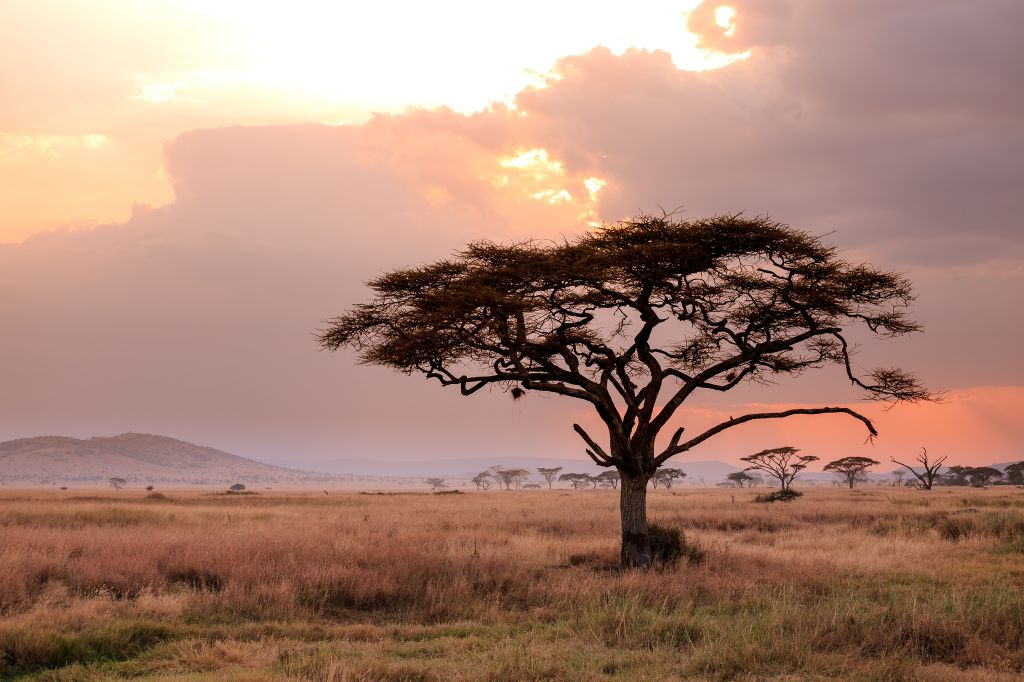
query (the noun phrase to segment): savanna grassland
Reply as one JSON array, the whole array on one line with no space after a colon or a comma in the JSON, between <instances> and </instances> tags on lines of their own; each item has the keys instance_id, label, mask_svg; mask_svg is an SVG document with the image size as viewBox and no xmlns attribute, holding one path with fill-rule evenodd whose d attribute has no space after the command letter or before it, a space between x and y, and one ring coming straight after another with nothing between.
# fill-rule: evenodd
<instances>
[{"instance_id":1,"label":"savanna grassland","mask_svg":"<svg viewBox=\"0 0 1024 682\"><path fill-rule=\"evenodd\" d=\"M93 680L132 678L171 680L452 680L749 679L1019 680L1024 668L1024 494L1017 489L908 491L867 487L862 490L812 490L796 501L766 505L753 502L755 491L687 489L650 493L651 520L686 531L687 555L674 565L650 571L618 571L617 494L611 491L486 492L455 495L329 493L229 495L197 492L105 493L0 492L0 679Z\"/></svg>"}]
</instances>

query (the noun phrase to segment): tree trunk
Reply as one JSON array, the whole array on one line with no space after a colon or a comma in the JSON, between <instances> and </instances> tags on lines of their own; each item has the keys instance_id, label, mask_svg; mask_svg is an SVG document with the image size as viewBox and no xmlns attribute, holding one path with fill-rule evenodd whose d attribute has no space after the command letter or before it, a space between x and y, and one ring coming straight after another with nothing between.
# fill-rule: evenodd
<instances>
[{"instance_id":1,"label":"tree trunk","mask_svg":"<svg viewBox=\"0 0 1024 682\"><path fill-rule=\"evenodd\" d=\"M623 568L646 568L651 565L652 557L646 512L647 476L631 476L622 472L620 491L620 507L622 534L621 555L621 564Z\"/></svg>"},{"instance_id":2,"label":"tree trunk","mask_svg":"<svg viewBox=\"0 0 1024 682\"><path fill-rule=\"evenodd\" d=\"M849 488L852 490L854 489L855 479L855 475L852 475L848 477Z\"/></svg>"}]
</instances>

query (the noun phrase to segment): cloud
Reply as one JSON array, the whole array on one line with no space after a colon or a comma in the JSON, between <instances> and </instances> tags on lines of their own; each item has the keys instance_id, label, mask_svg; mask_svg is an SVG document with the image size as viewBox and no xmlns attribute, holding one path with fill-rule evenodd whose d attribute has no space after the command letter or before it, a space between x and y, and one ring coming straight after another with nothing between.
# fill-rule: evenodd
<instances>
[{"instance_id":1,"label":"cloud","mask_svg":"<svg viewBox=\"0 0 1024 682\"><path fill-rule=\"evenodd\" d=\"M529 113L530 131L569 167L593 167L611 183L601 202L605 214L618 217L657 203L683 204L691 214L737 211L764 212L822 231L839 230L845 244L875 248L883 244L894 262L971 261L1021 252L1017 219L1023 207L1013 179L1024 176L1024 129L1017 118L994 117L985 109L973 113L938 110L903 116L884 111L848 113L840 106L821 106L819 91L812 97L786 87L794 60L751 59L710 75L699 76L674 69L666 54L634 51L620 58L598 50L562 61L563 80L549 88L521 93L516 104Z\"/></svg>"},{"instance_id":2,"label":"cloud","mask_svg":"<svg viewBox=\"0 0 1024 682\"><path fill-rule=\"evenodd\" d=\"M313 333L321 322L364 296L362 283L384 269L444 257L473 238L521 236L522 225L509 225L510 210L540 222L549 236L577 228L576 207L531 200L492 182L490 174L503 170L497 156L467 137L425 131L414 113L409 119L382 119L367 126L296 126L222 129L187 133L167 146L167 167L175 185L176 202L158 209L139 208L129 221L87 231L40 234L21 244L0 246L0 304L6 331L0 336L2 437L64 431L84 435L133 429L173 434L283 461L342 455L409 454L425 442L435 454L475 452L496 433L507 443L519 439L516 424L503 425L483 408L503 396L470 403L419 381L354 365L352 356L317 353ZM476 427L459 426L460 438L438 427L438 414L477 415ZM438 188L448 199L437 201Z\"/></svg>"},{"instance_id":3,"label":"cloud","mask_svg":"<svg viewBox=\"0 0 1024 682\"><path fill-rule=\"evenodd\" d=\"M467 399L418 379L355 364L351 355L317 353L312 334L322 320L365 298L364 281L387 269L441 259L471 239L557 238L583 230L595 215L607 220L682 204L688 216L733 211L767 214L830 237L848 256L906 269L917 284L926 335L898 343L864 346L863 364L899 364L919 369L930 386L977 392L993 419L948 418L934 436L970 448L953 423L980 437L972 457L984 457L1024 435L997 407L1021 402L1024 376L1013 341L1024 328L1016 293L1024 282L1019 215L1024 140L1013 94L975 101L978 85L950 81L950 92L894 87L893 82L926 83L977 70L982 81L1010 77L986 72L992 55L973 58L970 49L952 73L943 60L892 58L875 92L857 69L881 70L880 56L851 52L846 30L898 51L888 20L954 30L924 2L846 19L842 11L782 0L773 4L737 3L735 41L752 56L721 71L697 74L678 71L667 53L633 50L617 56L604 48L563 60L547 87L523 90L512 108L498 105L469 116L443 108L376 117L364 124L216 128L185 133L166 145L166 167L176 195L172 203L90 231L39 235L19 245L0 246L0 384L0 437L154 431L308 468L358 455L390 457L580 453L569 425L576 405L533 397L516 404L499 392ZM739 430L709 452L729 458L770 438L800 447L823 447L830 432L838 444L858 446L864 437L804 419L769 431ZM840 377L827 375L742 393L733 402L848 402L854 398ZM912 447L929 422L966 411L930 407L879 415L897 448ZM842 53L852 64L833 66L867 102L850 109L850 89L815 72L815 61L839 60ZM986 20L966 11L955 14L971 26L947 34L968 42ZM688 415L730 409L710 400Z\"/></svg>"},{"instance_id":4,"label":"cloud","mask_svg":"<svg viewBox=\"0 0 1024 682\"><path fill-rule=\"evenodd\" d=\"M997 116L1019 116L1022 111L1024 96L1017 88L1007 88L1024 57L1019 27L1024 19L1024 6L1014 0L983 0L969 4L955 0L905 0L896 4L885 0L739 0L727 3L736 10L736 30L730 37L713 19L720 2L706 1L688 17L688 28L702 37L700 44L709 49L730 52L750 50L780 65L787 90L850 116L871 115L897 116L922 114L929 118L957 115L971 117L981 113Z\"/></svg>"}]
</instances>

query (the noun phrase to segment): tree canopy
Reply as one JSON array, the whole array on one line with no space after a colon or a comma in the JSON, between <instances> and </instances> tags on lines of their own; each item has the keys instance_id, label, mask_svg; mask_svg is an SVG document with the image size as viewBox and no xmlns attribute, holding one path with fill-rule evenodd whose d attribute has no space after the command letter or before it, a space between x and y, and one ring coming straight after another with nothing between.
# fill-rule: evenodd
<instances>
[{"instance_id":1,"label":"tree canopy","mask_svg":"<svg viewBox=\"0 0 1024 682\"><path fill-rule=\"evenodd\" d=\"M810 455L798 455L800 449L788 446L768 449L740 458L750 464L745 471L755 470L763 472L780 481L781 490L785 492L790 489L792 483L800 472L805 469L810 463L820 458Z\"/></svg>"},{"instance_id":2,"label":"tree canopy","mask_svg":"<svg viewBox=\"0 0 1024 682\"><path fill-rule=\"evenodd\" d=\"M848 456L829 462L823 467L824 471L831 471L842 477L847 482L848 486L852 489L857 481L865 474L870 467L880 464L880 462L870 458L859 456Z\"/></svg>"},{"instance_id":3,"label":"tree canopy","mask_svg":"<svg viewBox=\"0 0 1024 682\"><path fill-rule=\"evenodd\" d=\"M763 382L836 363L868 399L900 402L930 398L915 376L896 367L882 367L861 375L854 371L847 330L857 325L884 337L898 337L921 329L906 313L914 295L906 277L867 265L847 262L819 238L767 218L730 215L701 219L641 215L561 242L527 241L505 245L482 240L437 263L392 271L369 282L374 298L329 321L318 337L323 349L355 348L361 361L419 374L470 395L487 387L503 387L517 397L534 390L590 402L608 433L599 440L575 423L589 456L600 466L617 468L622 475L622 500L642 495L648 480L666 461L697 446L721 432L752 421L804 415L844 414L862 422L871 438L878 433L869 418L846 406L799 407L738 415L686 438L679 422L681 405L701 391L726 392L745 382ZM637 531L623 532L636 538L641 563L649 559L645 512L637 506Z\"/></svg>"},{"instance_id":4,"label":"tree canopy","mask_svg":"<svg viewBox=\"0 0 1024 682\"><path fill-rule=\"evenodd\" d=\"M660 484L664 485L666 489L671 489L673 484L677 480L681 480L688 475L682 469L670 467L662 467L651 477L651 482L655 488Z\"/></svg>"},{"instance_id":5,"label":"tree canopy","mask_svg":"<svg viewBox=\"0 0 1024 682\"><path fill-rule=\"evenodd\" d=\"M669 458L690 449L723 430L756 419L778 418L798 414L845 413L862 421L872 436L877 432L868 419L846 407L802 408L737 417L684 441L680 431L659 452L648 457L630 445L652 437L670 422L681 404L698 390L726 391L746 380L762 380L838 362L851 382L872 399L901 401L926 399L929 395L913 376L899 368L879 368L860 378L853 371L844 325L860 324L884 336L900 336L920 329L905 313L913 293L904 276L845 261L816 237L771 220L737 215L693 220L646 216L604 227L562 244L531 241L507 245L484 241L472 243L456 256L430 265L393 271L370 282L376 298L331 321L318 335L323 348L356 347L363 362L423 374L468 395L492 384L575 397L591 403L610 427L610 450L581 432L596 463L649 473ZM655 345L656 332L666 340Z\"/></svg>"},{"instance_id":6,"label":"tree canopy","mask_svg":"<svg viewBox=\"0 0 1024 682\"><path fill-rule=\"evenodd\" d=\"M755 477L745 471L729 473L726 477L727 481L732 484L741 488L754 485Z\"/></svg>"}]
</instances>

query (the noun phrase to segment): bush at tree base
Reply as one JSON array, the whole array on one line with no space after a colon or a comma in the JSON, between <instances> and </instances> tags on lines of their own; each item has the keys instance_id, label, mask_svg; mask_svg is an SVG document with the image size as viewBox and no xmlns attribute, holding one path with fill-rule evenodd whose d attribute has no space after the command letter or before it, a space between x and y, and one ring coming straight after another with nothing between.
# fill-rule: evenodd
<instances>
[{"instance_id":1,"label":"bush at tree base","mask_svg":"<svg viewBox=\"0 0 1024 682\"><path fill-rule=\"evenodd\" d=\"M774 491L771 493L764 495L757 495L755 498L755 502L764 503L771 503L777 501L789 501L802 496L804 494L794 490L789 489L785 490Z\"/></svg>"},{"instance_id":2,"label":"bush at tree base","mask_svg":"<svg viewBox=\"0 0 1024 682\"><path fill-rule=\"evenodd\" d=\"M683 531L679 528L650 522L648 529L653 563L665 566L674 565L684 558L688 563L696 565L702 563L705 558L705 552L699 545L692 541L688 542Z\"/></svg>"}]
</instances>

